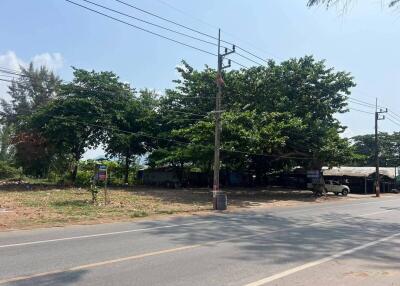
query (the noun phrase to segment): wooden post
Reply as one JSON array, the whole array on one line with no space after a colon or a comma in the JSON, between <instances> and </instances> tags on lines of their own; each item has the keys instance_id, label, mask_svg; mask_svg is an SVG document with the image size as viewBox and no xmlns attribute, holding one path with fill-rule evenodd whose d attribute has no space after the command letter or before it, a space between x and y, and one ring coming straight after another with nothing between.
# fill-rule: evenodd
<instances>
[{"instance_id":1,"label":"wooden post","mask_svg":"<svg viewBox=\"0 0 400 286\"><path fill-rule=\"evenodd\" d=\"M106 172L105 170L106 175L104 183L104 204L107 205L108 201L107 183L108 175L108 171L106 168Z\"/></svg>"}]
</instances>

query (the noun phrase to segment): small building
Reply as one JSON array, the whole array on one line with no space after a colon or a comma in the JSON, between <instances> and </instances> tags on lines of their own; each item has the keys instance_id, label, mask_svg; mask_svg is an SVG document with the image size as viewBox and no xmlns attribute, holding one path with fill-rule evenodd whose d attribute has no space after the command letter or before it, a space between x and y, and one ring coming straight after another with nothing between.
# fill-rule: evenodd
<instances>
[{"instance_id":1,"label":"small building","mask_svg":"<svg viewBox=\"0 0 400 286\"><path fill-rule=\"evenodd\" d=\"M191 170L190 168L180 168L169 166L166 167L150 168L139 170L137 174L138 181L144 185L151 185L170 188L189 187L207 187L212 188L213 180L213 173L209 173ZM243 172L235 172L222 170L220 174L220 185L222 186L237 187L252 186L254 180L251 174Z\"/></svg>"},{"instance_id":2,"label":"small building","mask_svg":"<svg viewBox=\"0 0 400 286\"><path fill-rule=\"evenodd\" d=\"M374 193L375 175L375 167L335 167L331 168L325 167L323 169L323 175L326 180L335 180L341 183L349 186L352 193L364 193L362 194ZM396 188L396 183L397 171L395 167L380 167L380 174L381 182L380 186L381 192L389 192Z\"/></svg>"}]
</instances>

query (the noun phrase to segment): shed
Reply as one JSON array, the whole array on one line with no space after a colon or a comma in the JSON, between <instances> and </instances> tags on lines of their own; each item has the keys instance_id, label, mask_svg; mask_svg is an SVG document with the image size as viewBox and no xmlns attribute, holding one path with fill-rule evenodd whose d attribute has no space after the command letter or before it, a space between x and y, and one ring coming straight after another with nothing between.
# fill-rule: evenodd
<instances>
[{"instance_id":1,"label":"shed","mask_svg":"<svg viewBox=\"0 0 400 286\"><path fill-rule=\"evenodd\" d=\"M329 179L333 179L345 184L349 185L352 192L359 193L373 193L374 189L375 177L375 167L334 167L332 168L324 167L322 169L324 178ZM396 180L397 172L395 167L381 167L379 171L381 179L381 189L383 192L390 191L396 187L395 184Z\"/></svg>"}]
</instances>

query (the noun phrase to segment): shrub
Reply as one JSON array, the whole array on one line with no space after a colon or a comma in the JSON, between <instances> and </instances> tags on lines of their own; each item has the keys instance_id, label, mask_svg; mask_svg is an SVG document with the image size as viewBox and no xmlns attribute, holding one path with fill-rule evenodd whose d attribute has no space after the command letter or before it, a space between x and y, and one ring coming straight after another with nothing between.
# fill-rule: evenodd
<instances>
[{"instance_id":1,"label":"shrub","mask_svg":"<svg viewBox=\"0 0 400 286\"><path fill-rule=\"evenodd\" d=\"M19 170L12 166L8 163L3 161L0 161L0 179L9 179L16 178L21 175L20 174Z\"/></svg>"},{"instance_id":2,"label":"shrub","mask_svg":"<svg viewBox=\"0 0 400 286\"><path fill-rule=\"evenodd\" d=\"M78 171L75 183L75 185L80 186L86 186L86 187L91 185L92 178L93 176L93 172L87 171Z\"/></svg>"}]
</instances>

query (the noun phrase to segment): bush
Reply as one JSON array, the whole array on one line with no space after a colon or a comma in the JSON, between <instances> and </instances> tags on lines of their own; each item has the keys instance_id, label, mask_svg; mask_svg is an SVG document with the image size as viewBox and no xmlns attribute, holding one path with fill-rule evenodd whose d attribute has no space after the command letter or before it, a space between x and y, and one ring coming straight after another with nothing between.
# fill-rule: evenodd
<instances>
[{"instance_id":1,"label":"bush","mask_svg":"<svg viewBox=\"0 0 400 286\"><path fill-rule=\"evenodd\" d=\"M86 187L91 185L93 174L93 172L87 171L78 171L75 183L76 186L86 186Z\"/></svg>"},{"instance_id":2,"label":"bush","mask_svg":"<svg viewBox=\"0 0 400 286\"><path fill-rule=\"evenodd\" d=\"M0 179L9 179L16 178L20 176L20 174L19 170L12 166L6 162L2 161L0 161Z\"/></svg>"}]
</instances>

